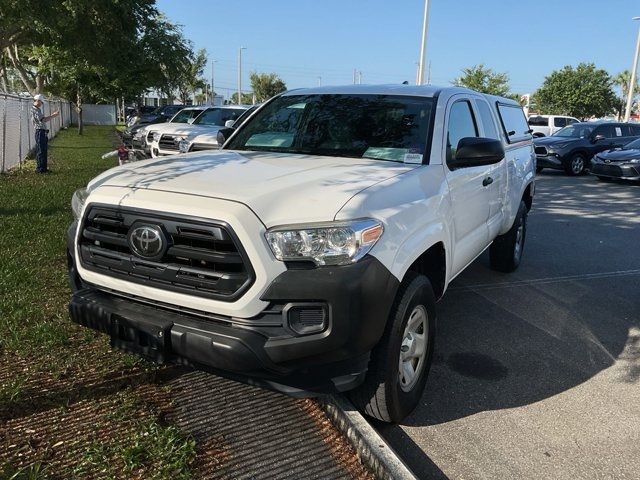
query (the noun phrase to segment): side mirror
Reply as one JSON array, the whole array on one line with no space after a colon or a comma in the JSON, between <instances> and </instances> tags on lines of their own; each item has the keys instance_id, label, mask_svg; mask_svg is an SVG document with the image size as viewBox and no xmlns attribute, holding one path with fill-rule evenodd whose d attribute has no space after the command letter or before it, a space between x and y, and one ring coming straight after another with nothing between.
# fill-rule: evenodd
<instances>
[{"instance_id":1,"label":"side mirror","mask_svg":"<svg viewBox=\"0 0 640 480\"><path fill-rule=\"evenodd\" d=\"M235 120L227 120L224 125L224 126L228 128L233 127Z\"/></svg>"},{"instance_id":2,"label":"side mirror","mask_svg":"<svg viewBox=\"0 0 640 480\"><path fill-rule=\"evenodd\" d=\"M217 142L219 147L223 147L222 146L234 131L236 129L232 128L227 127L220 129L217 134Z\"/></svg>"},{"instance_id":3,"label":"side mirror","mask_svg":"<svg viewBox=\"0 0 640 480\"><path fill-rule=\"evenodd\" d=\"M605 139L605 136L603 135L596 135L592 137L592 143L597 143L597 142Z\"/></svg>"},{"instance_id":4,"label":"side mirror","mask_svg":"<svg viewBox=\"0 0 640 480\"><path fill-rule=\"evenodd\" d=\"M459 141L454 158L447 161L449 168L453 169L494 164L499 162L504 158L505 154L503 146L499 140L487 138L469 137L465 137Z\"/></svg>"}]
</instances>

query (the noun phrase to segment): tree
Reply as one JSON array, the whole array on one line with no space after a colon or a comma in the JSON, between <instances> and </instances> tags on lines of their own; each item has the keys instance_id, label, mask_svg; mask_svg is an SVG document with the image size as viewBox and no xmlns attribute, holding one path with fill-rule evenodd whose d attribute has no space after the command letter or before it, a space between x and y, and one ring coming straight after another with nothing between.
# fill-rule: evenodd
<instances>
[{"instance_id":1,"label":"tree","mask_svg":"<svg viewBox=\"0 0 640 480\"><path fill-rule=\"evenodd\" d=\"M276 95L286 90L286 85L282 79L275 73L265 74L267 73L259 74L256 72L251 72L250 79L252 89L255 94L257 102L263 102Z\"/></svg>"},{"instance_id":2,"label":"tree","mask_svg":"<svg viewBox=\"0 0 640 480\"><path fill-rule=\"evenodd\" d=\"M613 79L614 85L620 88L621 94L618 101L618 112L619 116L625 115L624 114L626 106L630 83L631 78L631 74L629 70L624 70L616 75ZM634 87L634 93L632 103L633 107L636 98L640 92L640 86L636 79L636 83Z\"/></svg>"},{"instance_id":3,"label":"tree","mask_svg":"<svg viewBox=\"0 0 640 480\"><path fill-rule=\"evenodd\" d=\"M463 69L461 76L453 80L454 85L466 87L484 93L501 96L508 96L509 92L509 76L505 73L498 73L482 64L473 66Z\"/></svg>"},{"instance_id":4,"label":"tree","mask_svg":"<svg viewBox=\"0 0 640 480\"><path fill-rule=\"evenodd\" d=\"M534 93L534 102L539 112L545 114L557 114L573 116L582 119L593 117L602 117L613 113L618 106L618 100L613 89L613 79L605 70L599 69L592 63L581 63L576 67L566 66L559 70L553 72L545 78L542 87Z\"/></svg>"},{"instance_id":5,"label":"tree","mask_svg":"<svg viewBox=\"0 0 640 480\"><path fill-rule=\"evenodd\" d=\"M182 103L186 104L188 100L191 96L195 96L197 89L204 89L207 85L206 81L202 78L207 60L207 54L205 49L200 49L197 53L189 58L186 64L186 67L179 79L178 88L179 95Z\"/></svg>"},{"instance_id":6,"label":"tree","mask_svg":"<svg viewBox=\"0 0 640 480\"><path fill-rule=\"evenodd\" d=\"M248 105L253 103L253 94L251 93L246 93L242 92L241 104L243 104ZM238 104L237 100L238 96L236 91L231 97L230 102L230 104Z\"/></svg>"}]
</instances>

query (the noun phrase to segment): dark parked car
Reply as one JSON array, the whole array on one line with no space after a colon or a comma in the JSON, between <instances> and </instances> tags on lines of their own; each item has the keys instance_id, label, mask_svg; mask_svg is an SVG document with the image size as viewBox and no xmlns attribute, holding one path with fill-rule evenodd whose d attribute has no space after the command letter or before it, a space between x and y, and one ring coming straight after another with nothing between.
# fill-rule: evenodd
<instances>
[{"instance_id":1,"label":"dark parked car","mask_svg":"<svg viewBox=\"0 0 640 480\"><path fill-rule=\"evenodd\" d=\"M151 113L145 113L138 115L134 115L130 117L127 123L127 128L123 131L122 136L123 142L127 145L132 145L133 139L138 130L144 126L151 124L163 123L168 121L181 110L186 107L183 105L166 105L164 106L155 108Z\"/></svg>"},{"instance_id":2,"label":"dark parked car","mask_svg":"<svg viewBox=\"0 0 640 480\"><path fill-rule=\"evenodd\" d=\"M640 137L640 124L635 124L612 122L581 122L565 127L551 136L533 139L537 161L537 172L545 168L551 168L563 170L569 175L580 175L590 168L591 159L596 154L603 151L622 146Z\"/></svg>"},{"instance_id":3,"label":"dark parked car","mask_svg":"<svg viewBox=\"0 0 640 480\"><path fill-rule=\"evenodd\" d=\"M596 154L593 160L591 168L591 173L604 181L611 179L640 180L640 138L625 145L621 148L606 151Z\"/></svg>"}]
</instances>

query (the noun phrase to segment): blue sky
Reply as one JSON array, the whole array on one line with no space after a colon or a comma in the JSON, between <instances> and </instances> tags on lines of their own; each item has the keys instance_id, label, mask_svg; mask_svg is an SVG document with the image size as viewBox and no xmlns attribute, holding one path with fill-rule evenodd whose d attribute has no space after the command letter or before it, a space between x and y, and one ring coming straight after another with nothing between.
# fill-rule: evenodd
<instances>
[{"instance_id":1,"label":"blue sky","mask_svg":"<svg viewBox=\"0 0 640 480\"><path fill-rule=\"evenodd\" d=\"M210 58L215 60L215 82L218 93L231 94L237 86L237 53L239 45L247 48L243 53L243 90L249 88L248 75L251 70L278 73L290 88L316 86L320 75L323 85L352 84L353 68L362 71L363 83L399 83L405 80L414 83L419 50L424 0L180 0L158 0L157 5L172 21L183 25L185 35L198 48L206 48ZM529 93L536 89L550 72L565 65L592 62L614 74L631 67L639 23L630 19L640 15L640 0L501 0L431 0L427 61L431 60L432 84L447 84L458 75L463 67L483 63L497 71L508 73L512 92Z\"/></svg>"}]
</instances>

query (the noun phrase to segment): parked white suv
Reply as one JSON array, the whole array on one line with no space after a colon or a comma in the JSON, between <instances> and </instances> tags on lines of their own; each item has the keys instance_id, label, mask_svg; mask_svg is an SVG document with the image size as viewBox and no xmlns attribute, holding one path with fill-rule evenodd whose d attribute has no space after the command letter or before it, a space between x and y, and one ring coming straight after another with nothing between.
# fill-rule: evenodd
<instances>
[{"instance_id":1,"label":"parked white suv","mask_svg":"<svg viewBox=\"0 0 640 480\"><path fill-rule=\"evenodd\" d=\"M534 190L535 158L525 116L517 102L456 87L359 85L291 91L276 97L261 107L229 137L222 149L135 163L109 170L74 195L72 205L76 218L68 238L70 277L74 291L70 306L72 321L110 334L112 346L163 362L180 362L295 395L349 390L352 400L366 413L384 421L399 422L419 403L433 354L437 300L443 296L450 282L487 248L493 269L508 272L519 267Z\"/></svg>"},{"instance_id":2,"label":"parked white suv","mask_svg":"<svg viewBox=\"0 0 640 480\"><path fill-rule=\"evenodd\" d=\"M575 123L579 123L579 120L573 117L556 115L539 115L530 115L528 119L528 124L530 125L531 131L534 137L541 137L553 135L556 132L564 127Z\"/></svg>"}]
</instances>

